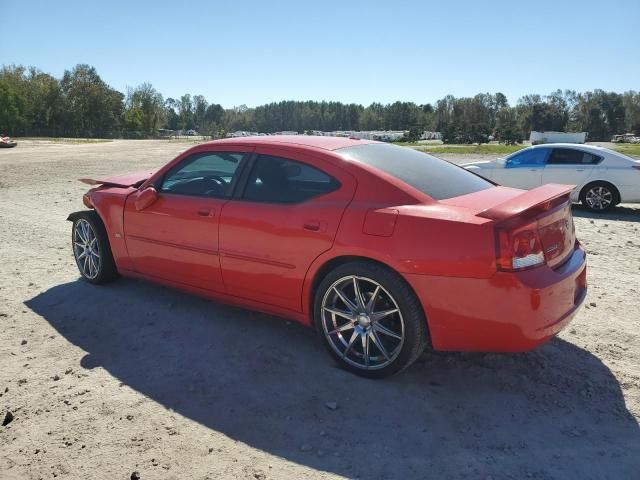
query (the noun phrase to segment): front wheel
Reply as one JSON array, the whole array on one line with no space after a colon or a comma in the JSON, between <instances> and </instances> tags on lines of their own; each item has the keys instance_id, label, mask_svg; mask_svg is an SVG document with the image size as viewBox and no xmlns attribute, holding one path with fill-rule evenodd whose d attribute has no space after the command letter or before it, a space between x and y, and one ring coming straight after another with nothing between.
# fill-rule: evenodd
<instances>
[{"instance_id":1,"label":"front wheel","mask_svg":"<svg viewBox=\"0 0 640 480\"><path fill-rule=\"evenodd\" d=\"M86 281L96 284L105 283L119 277L108 241L106 230L99 217L94 211L80 212L73 220L72 235L72 244L75 261L81 275Z\"/></svg>"},{"instance_id":2,"label":"front wheel","mask_svg":"<svg viewBox=\"0 0 640 480\"><path fill-rule=\"evenodd\" d=\"M353 262L341 266L330 272L322 281L316 293L314 313L315 321L329 351L341 367L359 375L372 378L385 377L399 372L414 362L424 350L428 343L427 324L421 305L403 278L391 270L379 265L365 262Z\"/></svg>"}]
</instances>

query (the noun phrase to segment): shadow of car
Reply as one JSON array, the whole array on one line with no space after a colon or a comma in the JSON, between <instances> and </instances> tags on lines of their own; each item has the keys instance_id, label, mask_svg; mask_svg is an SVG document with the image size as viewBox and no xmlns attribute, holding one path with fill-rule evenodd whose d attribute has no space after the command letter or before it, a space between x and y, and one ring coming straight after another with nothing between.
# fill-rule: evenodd
<instances>
[{"instance_id":1,"label":"shadow of car","mask_svg":"<svg viewBox=\"0 0 640 480\"><path fill-rule=\"evenodd\" d=\"M58 285L26 302L28 307L47 321L70 342L88 352L80 364L85 368L104 367L112 376L156 402L215 431L282 458L315 469L350 477L377 478L413 478L433 474L435 478L486 478L635 478L640 466L640 431L636 419L627 411L619 382L595 355L558 338L530 353L516 354L431 353L401 375L381 381L363 379L336 368L327 368L324 350L311 330L264 315L228 307L140 281L125 280L101 288L79 281Z\"/></svg>"},{"instance_id":2,"label":"shadow of car","mask_svg":"<svg viewBox=\"0 0 640 480\"><path fill-rule=\"evenodd\" d=\"M640 208L635 208L628 205L618 205L606 212L600 212L596 213L589 210L578 204L574 204L572 209L574 217L578 217L594 219L619 221L640 222Z\"/></svg>"}]
</instances>

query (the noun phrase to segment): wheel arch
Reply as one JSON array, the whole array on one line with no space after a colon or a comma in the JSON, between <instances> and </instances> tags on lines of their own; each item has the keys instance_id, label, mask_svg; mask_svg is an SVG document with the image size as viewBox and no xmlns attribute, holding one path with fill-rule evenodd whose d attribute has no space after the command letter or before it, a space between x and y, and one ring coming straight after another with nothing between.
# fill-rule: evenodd
<instances>
[{"instance_id":1,"label":"wheel arch","mask_svg":"<svg viewBox=\"0 0 640 480\"><path fill-rule=\"evenodd\" d=\"M619 189L611 181L599 179L594 180L590 179L588 182L581 187L580 192L578 198L581 202L586 194L587 189L595 184L602 183L610 186L615 197L614 201L614 205L620 204L621 200L621 195Z\"/></svg>"},{"instance_id":2,"label":"wheel arch","mask_svg":"<svg viewBox=\"0 0 640 480\"><path fill-rule=\"evenodd\" d=\"M359 255L340 255L335 257L328 259L317 268L312 277L309 294L307 301L307 308L311 315L313 315L313 306L318 286L329 272L338 267L347 263L358 261L372 263L394 270L390 266L373 258Z\"/></svg>"},{"instance_id":3,"label":"wheel arch","mask_svg":"<svg viewBox=\"0 0 640 480\"><path fill-rule=\"evenodd\" d=\"M132 267L123 237L120 232L123 232L122 223L122 209L116 204L116 209L110 208L110 204L103 202L93 202L94 208L75 212L68 215L67 220L74 222L80 215L90 215L100 222L105 234L106 241L119 271L128 270L132 270ZM118 209L120 212L119 216L117 213ZM108 215L111 211L111 217Z\"/></svg>"},{"instance_id":4,"label":"wheel arch","mask_svg":"<svg viewBox=\"0 0 640 480\"><path fill-rule=\"evenodd\" d=\"M347 263L357 261L369 263L377 265L389 270L398 275L405 283L418 302L422 307L428 333L429 343L431 343L429 320L423 305L417 293L411 284L400 271L388 263L374 257L360 254L349 254L345 253L328 258L325 258L318 262L309 269L309 273L305 283L303 305L306 316L310 325L315 329L315 323L313 318L315 297L318 287L327 274L334 269Z\"/></svg>"},{"instance_id":5,"label":"wheel arch","mask_svg":"<svg viewBox=\"0 0 640 480\"><path fill-rule=\"evenodd\" d=\"M84 215L89 215L93 217L99 221L104 229L106 235L105 236L110 248L111 248L111 241L109 237L108 230L104 220L100 214L96 209L88 209L74 212L68 215L67 220L73 222L74 222L79 218Z\"/></svg>"},{"instance_id":6,"label":"wheel arch","mask_svg":"<svg viewBox=\"0 0 640 480\"><path fill-rule=\"evenodd\" d=\"M95 278L89 278L81 270L81 274L88 282L96 284L100 284L114 280L120 275L113 257L111 243L105 223L103 219L95 209L88 209L74 212L68 215L67 220L74 222L73 231L75 230L75 222L82 218L92 225L96 239L98 240L99 252L102 262L100 269ZM72 241L76 241L74 237L75 233L72 233ZM75 255L75 247L74 249L74 257Z\"/></svg>"},{"instance_id":7,"label":"wheel arch","mask_svg":"<svg viewBox=\"0 0 640 480\"><path fill-rule=\"evenodd\" d=\"M75 222L81 215L86 214L93 214L97 216L103 224L104 226L104 221L96 211L92 209L86 209L88 210L83 210L70 213L67 218L67 221Z\"/></svg>"}]
</instances>

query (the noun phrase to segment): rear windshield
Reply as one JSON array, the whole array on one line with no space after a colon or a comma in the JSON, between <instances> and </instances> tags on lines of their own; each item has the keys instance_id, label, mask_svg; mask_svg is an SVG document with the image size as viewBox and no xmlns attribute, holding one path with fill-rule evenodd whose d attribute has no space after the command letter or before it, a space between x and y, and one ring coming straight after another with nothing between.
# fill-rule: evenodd
<instances>
[{"instance_id":1,"label":"rear windshield","mask_svg":"<svg viewBox=\"0 0 640 480\"><path fill-rule=\"evenodd\" d=\"M366 144L338 149L334 151L345 158L361 162L383 171L403 181L411 186L437 200L447 199L476 192L493 187L494 184L458 166L411 148L385 144Z\"/></svg>"}]
</instances>

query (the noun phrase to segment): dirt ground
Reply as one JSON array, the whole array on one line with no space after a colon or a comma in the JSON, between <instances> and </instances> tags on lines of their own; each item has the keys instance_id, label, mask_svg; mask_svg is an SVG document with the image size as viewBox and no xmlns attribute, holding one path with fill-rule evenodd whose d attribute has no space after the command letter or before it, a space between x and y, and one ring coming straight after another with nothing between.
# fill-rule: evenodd
<instances>
[{"instance_id":1,"label":"dirt ground","mask_svg":"<svg viewBox=\"0 0 640 480\"><path fill-rule=\"evenodd\" d=\"M80 280L71 254L69 212L82 209L81 194L87 189L76 178L159 167L190 145L163 141L118 141L95 144L66 144L31 141L0 152L0 423L0 469L0 479L131 479L178 479L421 478L444 479L640 479L640 206L623 205L606 215L593 216L575 207L577 232L589 251L589 297L573 323L554 340L527 354L428 353L404 374L382 381L363 380L337 369L312 331L281 319L221 305L141 281L123 280L98 288Z\"/></svg>"}]
</instances>

